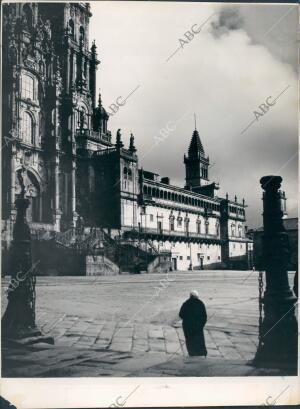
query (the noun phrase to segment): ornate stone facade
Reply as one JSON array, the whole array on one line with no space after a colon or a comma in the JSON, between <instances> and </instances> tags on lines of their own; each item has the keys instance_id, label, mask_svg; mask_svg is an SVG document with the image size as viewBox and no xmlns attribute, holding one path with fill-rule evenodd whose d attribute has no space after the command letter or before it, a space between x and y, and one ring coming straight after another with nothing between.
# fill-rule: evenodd
<instances>
[{"instance_id":1,"label":"ornate stone facade","mask_svg":"<svg viewBox=\"0 0 300 409\"><path fill-rule=\"evenodd\" d=\"M28 218L30 222L42 225L57 231L76 225L80 205L80 188L76 183L82 171L79 157L86 157L90 153L111 145L111 135L107 128L108 116L102 106L100 97L96 106L96 71L99 63L95 43L90 50L88 37L90 13L89 5L84 3L43 4L39 3L5 4L3 10L3 135L4 139L3 158L3 216L6 221L13 221L15 213L14 203L19 193L17 173L22 173L27 187L27 195L31 200Z\"/></svg>"}]
</instances>

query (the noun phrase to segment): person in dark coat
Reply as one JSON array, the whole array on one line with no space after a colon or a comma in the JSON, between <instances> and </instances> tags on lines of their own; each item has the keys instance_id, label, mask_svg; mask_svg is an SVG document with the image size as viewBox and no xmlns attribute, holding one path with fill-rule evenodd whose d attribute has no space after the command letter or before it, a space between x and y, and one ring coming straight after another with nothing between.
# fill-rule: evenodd
<instances>
[{"instance_id":1,"label":"person in dark coat","mask_svg":"<svg viewBox=\"0 0 300 409\"><path fill-rule=\"evenodd\" d=\"M200 299L197 291L191 291L189 299L184 302L180 310L179 315L183 322L182 324L186 342L186 346L189 354L189 356L206 356L207 352L204 335L204 327L207 321L207 317L205 305Z\"/></svg>"}]
</instances>

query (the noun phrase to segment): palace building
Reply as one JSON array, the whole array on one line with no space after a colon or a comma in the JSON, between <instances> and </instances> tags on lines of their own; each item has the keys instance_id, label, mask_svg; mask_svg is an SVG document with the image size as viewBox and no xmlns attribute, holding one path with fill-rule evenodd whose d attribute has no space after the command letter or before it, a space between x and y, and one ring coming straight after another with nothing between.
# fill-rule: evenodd
<instances>
[{"instance_id":1,"label":"palace building","mask_svg":"<svg viewBox=\"0 0 300 409\"><path fill-rule=\"evenodd\" d=\"M31 203L26 215L32 232L34 257L43 259L41 273L74 274L101 274L105 268L106 273L180 270L210 268L250 268L253 242L246 237L246 202L217 197L218 184L209 181L209 158L205 152L198 131L194 129L184 161L186 180L184 188L171 185L169 178L143 169L140 165L133 134L128 147L124 147L120 129L114 141L108 128L109 116L102 105L101 95L96 95L96 74L100 63L95 42L90 47L89 34L90 8L88 3L25 3L3 4L3 22L2 187L2 248L4 256L4 270L9 268L9 263L5 267L5 260L9 260L9 252L16 213L14 203L24 189Z\"/></svg>"}]
</instances>

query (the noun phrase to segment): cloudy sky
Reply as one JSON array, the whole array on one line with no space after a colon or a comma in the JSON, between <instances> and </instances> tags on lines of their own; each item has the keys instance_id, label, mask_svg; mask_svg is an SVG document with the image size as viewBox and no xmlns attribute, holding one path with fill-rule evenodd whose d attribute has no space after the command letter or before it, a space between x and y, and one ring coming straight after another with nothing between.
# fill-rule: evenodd
<instances>
[{"instance_id":1,"label":"cloudy sky","mask_svg":"<svg viewBox=\"0 0 300 409\"><path fill-rule=\"evenodd\" d=\"M247 211L248 226L255 227L262 224L262 211L260 177L269 174L280 174L283 178L283 187L288 198L287 204L289 217L297 216L298 135L297 124L297 5L226 5L194 3L132 2L91 2L90 40L96 39L100 64L96 86L101 89L103 105L111 113L110 106L119 97L120 102L131 94L116 114L110 117L109 126L114 138L117 129L121 128L124 143L128 144L131 131L135 136L139 157L139 166L171 178L171 184L183 186L185 174L183 155L187 150L194 127L194 112L197 118L197 127L205 150L211 160L210 179L220 183L219 197L228 193L233 200L235 193L240 200L244 197L249 207ZM271 103L269 109L263 113L259 106L267 101ZM191 28L199 34L184 36ZM170 131L162 138L160 132L168 127Z\"/></svg>"}]
</instances>

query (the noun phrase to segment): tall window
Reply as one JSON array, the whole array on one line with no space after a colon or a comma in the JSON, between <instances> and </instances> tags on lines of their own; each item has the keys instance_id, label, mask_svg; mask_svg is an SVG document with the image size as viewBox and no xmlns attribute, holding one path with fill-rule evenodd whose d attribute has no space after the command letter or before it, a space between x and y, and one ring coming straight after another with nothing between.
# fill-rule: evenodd
<instances>
[{"instance_id":1,"label":"tall window","mask_svg":"<svg viewBox=\"0 0 300 409\"><path fill-rule=\"evenodd\" d=\"M206 221L205 224L205 234L209 234L209 221Z\"/></svg>"},{"instance_id":2,"label":"tall window","mask_svg":"<svg viewBox=\"0 0 300 409\"><path fill-rule=\"evenodd\" d=\"M188 234L189 234L189 219L185 219L185 233Z\"/></svg>"},{"instance_id":3,"label":"tall window","mask_svg":"<svg viewBox=\"0 0 300 409\"><path fill-rule=\"evenodd\" d=\"M25 4L23 7L23 13L26 19L27 24L29 28L32 28L33 20L33 16L31 8L28 4Z\"/></svg>"},{"instance_id":4,"label":"tall window","mask_svg":"<svg viewBox=\"0 0 300 409\"><path fill-rule=\"evenodd\" d=\"M75 33L74 28L74 23L72 19L70 19L69 22L70 31L70 35L73 39L74 37L74 31Z\"/></svg>"},{"instance_id":5,"label":"tall window","mask_svg":"<svg viewBox=\"0 0 300 409\"><path fill-rule=\"evenodd\" d=\"M32 100L34 99L34 82L33 78L25 74L25 75L22 76L22 97L26 99L29 98Z\"/></svg>"},{"instance_id":6,"label":"tall window","mask_svg":"<svg viewBox=\"0 0 300 409\"><path fill-rule=\"evenodd\" d=\"M196 225L197 230L197 234L201 234L201 221L199 220L197 220Z\"/></svg>"},{"instance_id":7,"label":"tall window","mask_svg":"<svg viewBox=\"0 0 300 409\"><path fill-rule=\"evenodd\" d=\"M170 217L170 231L174 231L174 217Z\"/></svg>"},{"instance_id":8,"label":"tall window","mask_svg":"<svg viewBox=\"0 0 300 409\"><path fill-rule=\"evenodd\" d=\"M21 134L22 140L26 143L32 144L34 143L33 126L33 121L32 117L28 112L24 112L21 119Z\"/></svg>"},{"instance_id":9,"label":"tall window","mask_svg":"<svg viewBox=\"0 0 300 409\"><path fill-rule=\"evenodd\" d=\"M80 26L79 32L80 34L80 41L83 41L85 36L85 32L83 26Z\"/></svg>"}]
</instances>

